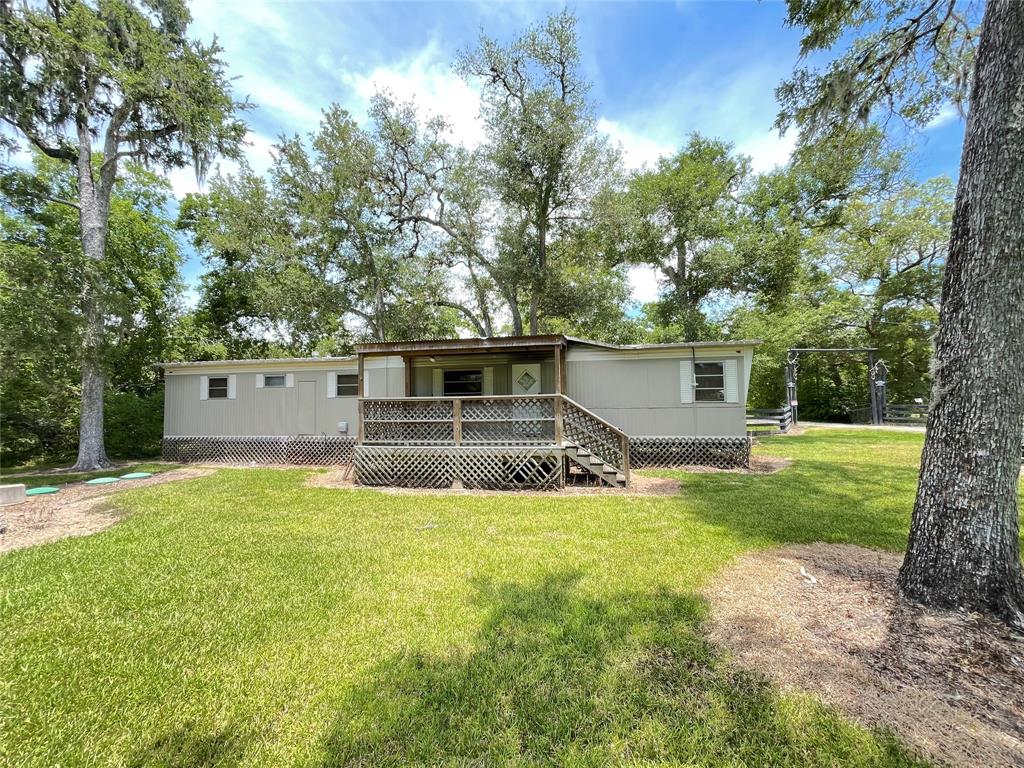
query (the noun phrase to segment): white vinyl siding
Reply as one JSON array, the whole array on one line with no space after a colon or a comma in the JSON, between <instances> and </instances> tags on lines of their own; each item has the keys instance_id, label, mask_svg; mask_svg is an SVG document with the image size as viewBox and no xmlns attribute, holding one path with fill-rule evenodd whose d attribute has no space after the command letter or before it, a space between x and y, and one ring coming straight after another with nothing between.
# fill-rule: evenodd
<instances>
[{"instance_id":1,"label":"white vinyl siding","mask_svg":"<svg viewBox=\"0 0 1024 768\"><path fill-rule=\"evenodd\" d=\"M489 366L483 369L483 395L494 395L494 368Z\"/></svg>"},{"instance_id":2,"label":"white vinyl siding","mask_svg":"<svg viewBox=\"0 0 1024 768\"><path fill-rule=\"evenodd\" d=\"M680 393L680 402L684 404L689 404L693 402L693 368L692 361L689 360L679 361Z\"/></svg>"},{"instance_id":3,"label":"white vinyl siding","mask_svg":"<svg viewBox=\"0 0 1024 768\"><path fill-rule=\"evenodd\" d=\"M443 394L443 369L435 368L432 372L432 394L436 397L441 397Z\"/></svg>"}]
</instances>

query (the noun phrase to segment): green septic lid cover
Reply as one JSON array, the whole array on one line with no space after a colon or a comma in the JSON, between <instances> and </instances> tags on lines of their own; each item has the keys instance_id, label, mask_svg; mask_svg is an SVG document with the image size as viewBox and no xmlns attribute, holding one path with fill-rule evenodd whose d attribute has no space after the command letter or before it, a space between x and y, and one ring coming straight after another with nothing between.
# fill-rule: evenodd
<instances>
[{"instance_id":1,"label":"green septic lid cover","mask_svg":"<svg viewBox=\"0 0 1024 768\"><path fill-rule=\"evenodd\" d=\"M120 479L139 479L151 477L153 473L143 472L133 472L120 476Z\"/></svg>"},{"instance_id":2,"label":"green septic lid cover","mask_svg":"<svg viewBox=\"0 0 1024 768\"><path fill-rule=\"evenodd\" d=\"M26 490L26 496L48 494L55 493L61 490L57 487L49 486L41 486Z\"/></svg>"},{"instance_id":3,"label":"green septic lid cover","mask_svg":"<svg viewBox=\"0 0 1024 768\"><path fill-rule=\"evenodd\" d=\"M86 481L86 484L93 484L97 485L102 484L107 484L116 482L120 479L116 477L99 477Z\"/></svg>"}]
</instances>

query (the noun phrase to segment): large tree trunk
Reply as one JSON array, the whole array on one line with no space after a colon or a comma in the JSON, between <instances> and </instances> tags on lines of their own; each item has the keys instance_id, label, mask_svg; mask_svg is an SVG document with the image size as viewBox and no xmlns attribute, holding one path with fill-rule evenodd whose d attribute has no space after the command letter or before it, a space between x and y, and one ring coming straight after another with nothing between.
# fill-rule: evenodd
<instances>
[{"instance_id":1,"label":"large tree trunk","mask_svg":"<svg viewBox=\"0 0 1024 768\"><path fill-rule=\"evenodd\" d=\"M936 346L932 404L907 552L898 581L904 597L934 607L986 612L1024 629L1024 584L1019 547L1017 496L1024 417L1024 3L1014 0L992 0L985 9L958 186Z\"/></svg>"},{"instance_id":2,"label":"large tree trunk","mask_svg":"<svg viewBox=\"0 0 1024 768\"><path fill-rule=\"evenodd\" d=\"M79 128L79 157L77 165L79 188L79 215L85 266L81 291L83 316L85 323L81 361L81 389L78 457L74 468L80 470L102 469L111 465L105 451L104 434L104 401L105 379L103 361L104 327L104 313L100 304L100 266L105 256L105 249L110 190L102 181L97 185L93 178L90 147L91 137L86 127L87 121L81 117Z\"/></svg>"}]
</instances>

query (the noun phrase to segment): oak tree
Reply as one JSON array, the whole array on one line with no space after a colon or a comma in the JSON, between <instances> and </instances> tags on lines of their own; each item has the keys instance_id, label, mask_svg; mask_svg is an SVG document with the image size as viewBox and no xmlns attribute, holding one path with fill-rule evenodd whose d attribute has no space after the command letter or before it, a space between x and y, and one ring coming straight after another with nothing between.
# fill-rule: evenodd
<instances>
[{"instance_id":1,"label":"oak tree","mask_svg":"<svg viewBox=\"0 0 1024 768\"><path fill-rule=\"evenodd\" d=\"M106 256L111 197L123 161L127 160L169 168L192 166L201 176L217 154L237 155L246 130L235 114L244 106L231 97L228 78L216 42L208 45L186 37L190 16L183 0L144 1L118 0L51 0L44 4L17 4L12 0L0 0L0 119L44 155L72 166L76 173L76 187L63 203L77 210L85 264L79 289L84 328L81 347L81 393L78 470L108 466L103 434L104 350L103 262Z\"/></svg>"},{"instance_id":2,"label":"oak tree","mask_svg":"<svg viewBox=\"0 0 1024 768\"><path fill-rule=\"evenodd\" d=\"M830 48L847 32L857 33L852 46L820 72L802 68L778 90L784 106L779 125L799 124L803 135L842 130L852 122L897 114L912 124L925 125L949 105L970 100L943 285L933 367L934 380L920 478L906 556L898 578L901 592L907 599L935 607L986 612L1024 630L1024 571L1021 564L1017 499L1024 423L1024 220L1019 214L1024 191L1024 6L1015 0L990 0L977 27L970 4L957 0L903 1L895 3L789 0L789 23L805 28L804 53Z\"/></svg>"}]
</instances>

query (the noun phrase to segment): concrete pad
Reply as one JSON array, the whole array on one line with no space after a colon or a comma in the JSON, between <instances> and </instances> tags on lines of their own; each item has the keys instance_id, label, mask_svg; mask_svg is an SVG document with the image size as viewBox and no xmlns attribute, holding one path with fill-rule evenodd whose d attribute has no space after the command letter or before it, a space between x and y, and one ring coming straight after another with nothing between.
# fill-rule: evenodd
<instances>
[{"instance_id":1,"label":"concrete pad","mask_svg":"<svg viewBox=\"0 0 1024 768\"><path fill-rule=\"evenodd\" d=\"M26 486L23 484L9 484L7 485L0 485L0 506L20 503L26 501Z\"/></svg>"}]
</instances>

